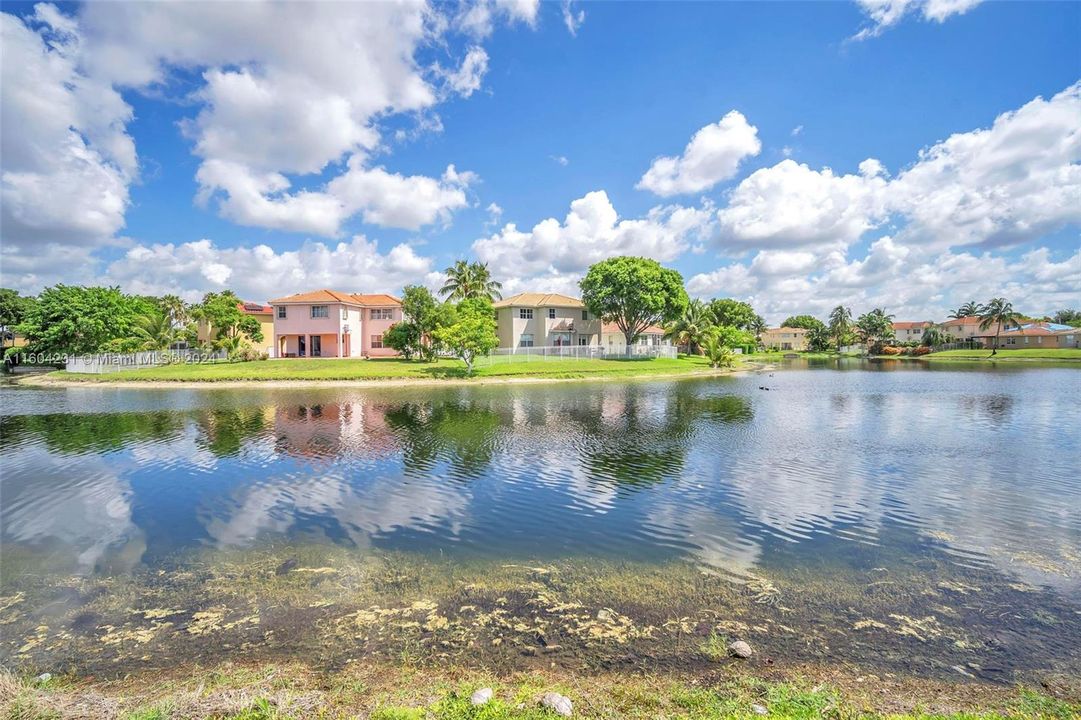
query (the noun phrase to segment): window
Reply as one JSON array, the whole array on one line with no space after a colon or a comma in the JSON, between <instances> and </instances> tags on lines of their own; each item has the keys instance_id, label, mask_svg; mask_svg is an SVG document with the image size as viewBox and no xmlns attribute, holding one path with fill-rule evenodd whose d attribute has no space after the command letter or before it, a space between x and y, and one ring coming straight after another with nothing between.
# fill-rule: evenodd
<instances>
[{"instance_id":1,"label":"window","mask_svg":"<svg viewBox=\"0 0 1081 720\"><path fill-rule=\"evenodd\" d=\"M519 318L526 320L533 320L533 308L519 308Z\"/></svg>"},{"instance_id":2,"label":"window","mask_svg":"<svg viewBox=\"0 0 1081 720\"><path fill-rule=\"evenodd\" d=\"M534 338L533 334L528 333L524 333L520 336L519 347L534 347Z\"/></svg>"},{"instance_id":3,"label":"window","mask_svg":"<svg viewBox=\"0 0 1081 720\"><path fill-rule=\"evenodd\" d=\"M383 337L380 333L380 335L371 335L371 349L383 349Z\"/></svg>"},{"instance_id":4,"label":"window","mask_svg":"<svg viewBox=\"0 0 1081 720\"><path fill-rule=\"evenodd\" d=\"M341 310L341 319L344 320L348 320L348 309L343 306Z\"/></svg>"},{"instance_id":5,"label":"window","mask_svg":"<svg viewBox=\"0 0 1081 720\"><path fill-rule=\"evenodd\" d=\"M311 308L311 318L328 318L329 316L328 305L312 305Z\"/></svg>"},{"instance_id":6,"label":"window","mask_svg":"<svg viewBox=\"0 0 1081 720\"><path fill-rule=\"evenodd\" d=\"M587 346L589 343L589 338L587 337L579 337L579 342L577 343L581 346Z\"/></svg>"},{"instance_id":7,"label":"window","mask_svg":"<svg viewBox=\"0 0 1081 720\"><path fill-rule=\"evenodd\" d=\"M277 319L286 319L287 315L287 306L278 306L276 310L277 310Z\"/></svg>"},{"instance_id":8,"label":"window","mask_svg":"<svg viewBox=\"0 0 1081 720\"><path fill-rule=\"evenodd\" d=\"M380 308L370 310L370 318L373 320L389 320L393 318L393 310L390 308Z\"/></svg>"},{"instance_id":9,"label":"window","mask_svg":"<svg viewBox=\"0 0 1081 720\"><path fill-rule=\"evenodd\" d=\"M549 308L548 311L548 318L551 319L556 319L556 309L554 308Z\"/></svg>"},{"instance_id":10,"label":"window","mask_svg":"<svg viewBox=\"0 0 1081 720\"><path fill-rule=\"evenodd\" d=\"M589 319L588 314L589 314L587 310L582 310L581 317L582 315L582 320L585 321Z\"/></svg>"}]
</instances>

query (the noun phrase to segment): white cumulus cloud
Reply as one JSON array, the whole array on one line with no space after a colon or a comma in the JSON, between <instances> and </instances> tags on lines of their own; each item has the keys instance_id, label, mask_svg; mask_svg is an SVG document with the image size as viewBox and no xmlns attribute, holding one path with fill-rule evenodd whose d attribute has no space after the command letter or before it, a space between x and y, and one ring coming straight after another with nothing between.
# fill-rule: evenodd
<instances>
[{"instance_id":1,"label":"white cumulus cloud","mask_svg":"<svg viewBox=\"0 0 1081 720\"><path fill-rule=\"evenodd\" d=\"M741 161L760 152L761 146L756 127L749 124L741 113L733 110L716 123L705 126L696 132L680 156L664 156L654 159L650 167L640 180L637 187L665 197L680 194L699 192L710 188L718 183L735 175Z\"/></svg>"}]
</instances>

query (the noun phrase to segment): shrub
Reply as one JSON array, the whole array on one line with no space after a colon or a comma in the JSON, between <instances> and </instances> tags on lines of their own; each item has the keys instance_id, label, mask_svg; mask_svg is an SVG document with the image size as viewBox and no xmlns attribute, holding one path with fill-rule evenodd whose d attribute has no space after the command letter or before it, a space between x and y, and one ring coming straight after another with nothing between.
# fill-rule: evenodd
<instances>
[{"instance_id":1,"label":"shrub","mask_svg":"<svg viewBox=\"0 0 1081 720\"><path fill-rule=\"evenodd\" d=\"M880 353L881 355L892 356L897 356L903 354L903 349L899 347L889 346L882 346Z\"/></svg>"}]
</instances>

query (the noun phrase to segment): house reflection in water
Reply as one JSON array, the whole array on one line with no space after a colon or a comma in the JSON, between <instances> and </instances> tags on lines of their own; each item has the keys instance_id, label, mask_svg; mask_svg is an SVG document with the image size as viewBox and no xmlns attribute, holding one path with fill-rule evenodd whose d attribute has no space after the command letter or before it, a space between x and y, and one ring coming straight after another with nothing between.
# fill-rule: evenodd
<instances>
[{"instance_id":1,"label":"house reflection in water","mask_svg":"<svg viewBox=\"0 0 1081 720\"><path fill-rule=\"evenodd\" d=\"M401 450L401 443L386 423L387 405L367 400L358 400L301 405L282 404L274 408L274 423L275 451L281 454L314 460L339 458L344 455L384 458Z\"/></svg>"}]
</instances>

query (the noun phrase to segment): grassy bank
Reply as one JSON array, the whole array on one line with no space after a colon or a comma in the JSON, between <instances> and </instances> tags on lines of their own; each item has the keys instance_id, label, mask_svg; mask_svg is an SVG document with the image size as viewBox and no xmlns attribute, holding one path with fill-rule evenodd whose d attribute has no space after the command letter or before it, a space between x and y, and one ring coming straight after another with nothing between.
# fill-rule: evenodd
<instances>
[{"instance_id":1,"label":"grassy bank","mask_svg":"<svg viewBox=\"0 0 1081 720\"><path fill-rule=\"evenodd\" d=\"M64 372L50 373L49 381L113 383L117 382L352 381L377 380L467 380L464 365L461 361L444 359L431 363L387 358L381 359L290 359L235 363L182 364L100 375L89 375ZM501 360L490 365L479 364L474 375L475 379L627 377L705 373L712 372L706 358L685 356L675 359L665 358L622 360L586 359L582 360L566 359Z\"/></svg>"},{"instance_id":2,"label":"grassy bank","mask_svg":"<svg viewBox=\"0 0 1081 720\"><path fill-rule=\"evenodd\" d=\"M541 707L539 700L546 692L557 692L572 700L574 717L610 720L682 719L709 720L768 717L783 720L809 720L813 718L920 720L981 720L1030 719L1065 720L1078 717L1081 707L1037 691L997 686L969 686L931 682L905 683L887 677L851 676L837 684L805 678L763 679L740 672L717 672L706 676L690 677L667 674L570 673L553 669L502 676L450 667L424 671L404 665L382 665L357 662L339 671L317 672L304 665L225 665L212 668L179 668L168 676L132 677L111 683L64 676L42 682L0 674L0 714L13 720L41 720L57 718L95 718L99 720L161 720L211 718L222 720L298 720L310 718L367 718L377 720L549 720L559 716ZM482 707L473 707L469 696L479 688L492 688L493 698Z\"/></svg>"},{"instance_id":3,"label":"grassy bank","mask_svg":"<svg viewBox=\"0 0 1081 720\"><path fill-rule=\"evenodd\" d=\"M1081 362L1081 348L1045 349L1012 349L1000 350L993 357L990 350L950 350L933 353L916 359L934 361L962 360L967 361L1011 362L1026 361L1066 361Z\"/></svg>"}]
</instances>

